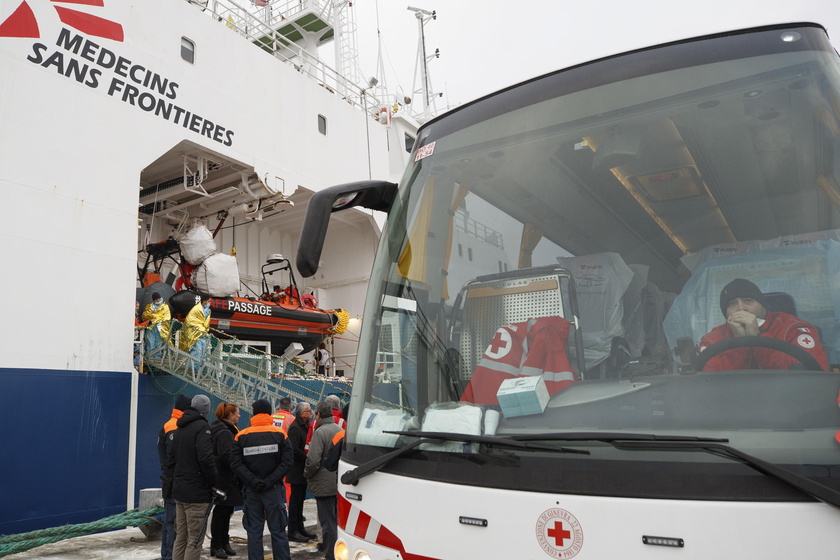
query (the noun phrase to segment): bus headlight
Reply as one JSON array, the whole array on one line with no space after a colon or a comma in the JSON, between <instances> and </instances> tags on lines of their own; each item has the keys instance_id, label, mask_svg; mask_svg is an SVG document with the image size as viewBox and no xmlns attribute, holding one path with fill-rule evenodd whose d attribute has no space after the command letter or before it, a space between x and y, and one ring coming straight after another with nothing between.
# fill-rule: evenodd
<instances>
[{"instance_id":1,"label":"bus headlight","mask_svg":"<svg viewBox=\"0 0 840 560\"><path fill-rule=\"evenodd\" d=\"M367 552L363 550L360 550L356 552L356 553L353 560L371 560L371 558Z\"/></svg>"}]
</instances>

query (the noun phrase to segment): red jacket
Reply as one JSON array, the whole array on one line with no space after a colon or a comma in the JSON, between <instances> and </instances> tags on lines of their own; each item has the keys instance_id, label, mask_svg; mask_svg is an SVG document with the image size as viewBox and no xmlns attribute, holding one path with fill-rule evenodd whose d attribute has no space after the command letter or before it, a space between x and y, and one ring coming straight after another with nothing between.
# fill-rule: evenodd
<instances>
[{"instance_id":1,"label":"red jacket","mask_svg":"<svg viewBox=\"0 0 840 560\"><path fill-rule=\"evenodd\" d=\"M825 372L829 369L826 353L820 341L816 328L808 322L783 312L768 312L765 322L759 327L760 335L786 341L805 350L816 359ZM703 370L708 371L717 371L751 369L789 369L791 364L799 363L796 359L785 353L766 348L744 347L726 351L709 360ZM733 337L731 331L726 323L715 328L701 339L699 348L701 352L713 343Z\"/></svg>"},{"instance_id":2,"label":"red jacket","mask_svg":"<svg viewBox=\"0 0 840 560\"><path fill-rule=\"evenodd\" d=\"M461 401L483 404L498 404L497 393L502 383L507 379L525 375L543 376L549 394L553 395L578 379L567 358L567 342L571 323L560 316L548 316L503 326L498 329L488 346L461 398Z\"/></svg>"}]
</instances>

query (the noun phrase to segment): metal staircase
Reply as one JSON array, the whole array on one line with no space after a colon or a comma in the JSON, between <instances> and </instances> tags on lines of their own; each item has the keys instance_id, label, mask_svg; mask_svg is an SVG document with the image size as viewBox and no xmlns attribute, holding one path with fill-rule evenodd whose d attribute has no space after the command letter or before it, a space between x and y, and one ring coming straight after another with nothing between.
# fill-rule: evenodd
<instances>
[{"instance_id":1,"label":"metal staircase","mask_svg":"<svg viewBox=\"0 0 840 560\"><path fill-rule=\"evenodd\" d=\"M345 402L349 396L349 383L329 378L305 375L301 368L286 358L264 353L235 339L222 339L206 333L207 344L204 354L197 357L177 347L183 330L190 328L175 320L171 320L168 338L159 346L146 349L141 361L151 375L172 375L225 402L230 402L245 410L249 410L256 399L266 399L276 408L281 397L290 397L293 401L320 402L329 394L338 394ZM139 347L142 354L144 345L140 342Z\"/></svg>"}]
</instances>

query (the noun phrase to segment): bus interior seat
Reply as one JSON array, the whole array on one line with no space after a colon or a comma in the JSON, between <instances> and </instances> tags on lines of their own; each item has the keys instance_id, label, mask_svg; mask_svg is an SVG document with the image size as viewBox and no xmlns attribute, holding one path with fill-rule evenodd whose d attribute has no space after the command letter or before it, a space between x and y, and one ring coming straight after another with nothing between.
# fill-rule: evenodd
<instances>
[{"instance_id":1,"label":"bus interior seat","mask_svg":"<svg viewBox=\"0 0 840 560\"><path fill-rule=\"evenodd\" d=\"M612 337L610 351L607 357L596 365L588 369L585 373L584 379L596 379L619 378L622 372L634 355L628 342L622 337Z\"/></svg>"},{"instance_id":2,"label":"bus interior seat","mask_svg":"<svg viewBox=\"0 0 840 560\"><path fill-rule=\"evenodd\" d=\"M635 299L641 299L641 288L644 284L641 280L642 273L646 277L646 270L635 271L625 263L621 256L616 253L598 253L572 257L557 257L558 263L571 272L575 279L577 298L579 308L586 367L587 371L599 371L596 367L603 361L611 357L611 353L614 349L613 338L625 339L624 311L625 307L624 297L633 282L636 272L640 273L639 289L633 291L639 295L630 302L630 306L635 307Z\"/></svg>"},{"instance_id":3,"label":"bus interior seat","mask_svg":"<svg viewBox=\"0 0 840 560\"><path fill-rule=\"evenodd\" d=\"M572 281L570 273L558 266L547 266L522 269L478 277L464 285L455 300L453 318L449 328L451 345L459 351L457 360L450 360L457 369L457 380L462 392L468 383L491 341L500 327L542 317L560 316L572 323L570 346L574 346L576 338L582 344L580 330L575 328L574 312L566 296ZM579 364L569 359L575 369L579 369Z\"/></svg>"},{"instance_id":4,"label":"bus interior seat","mask_svg":"<svg viewBox=\"0 0 840 560\"><path fill-rule=\"evenodd\" d=\"M624 330L623 340L628 344L631 355L641 355L645 340L645 328L643 300L643 291L648 282L649 266L630 263L629 267L634 274L629 285L622 297L623 311L622 323Z\"/></svg>"},{"instance_id":5,"label":"bus interior seat","mask_svg":"<svg viewBox=\"0 0 840 560\"><path fill-rule=\"evenodd\" d=\"M783 292L769 292L763 294L764 301L766 308L770 311L774 311L787 313L791 315L797 316L797 309L796 304L793 298L790 294Z\"/></svg>"},{"instance_id":6,"label":"bus interior seat","mask_svg":"<svg viewBox=\"0 0 840 560\"><path fill-rule=\"evenodd\" d=\"M676 297L675 293L661 291L658 286L649 281L642 290L641 303L643 321L644 341L640 354L644 356L653 355L661 355L672 358L663 323L672 303Z\"/></svg>"},{"instance_id":7,"label":"bus interior seat","mask_svg":"<svg viewBox=\"0 0 840 560\"><path fill-rule=\"evenodd\" d=\"M783 292L769 292L763 294L765 306L769 311L784 312L798 317L796 301L790 294ZM814 325L820 342L824 342L822 331L822 327L818 325Z\"/></svg>"}]
</instances>

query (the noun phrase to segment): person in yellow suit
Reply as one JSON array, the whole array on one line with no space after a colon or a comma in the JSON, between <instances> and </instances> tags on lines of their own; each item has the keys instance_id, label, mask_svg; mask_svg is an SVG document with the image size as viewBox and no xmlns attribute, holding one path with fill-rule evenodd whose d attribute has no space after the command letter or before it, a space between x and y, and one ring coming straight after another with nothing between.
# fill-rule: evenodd
<instances>
[{"instance_id":1,"label":"person in yellow suit","mask_svg":"<svg viewBox=\"0 0 840 560\"><path fill-rule=\"evenodd\" d=\"M204 336L209 332L210 320L210 296L202 294L199 302L188 312L180 337L179 346L181 350L189 352L193 358L192 363L193 369L196 370L199 366L199 361L205 352L207 344L207 338Z\"/></svg>"},{"instance_id":2,"label":"person in yellow suit","mask_svg":"<svg viewBox=\"0 0 840 560\"><path fill-rule=\"evenodd\" d=\"M145 308L142 315L142 320L150 322L145 334L147 357L154 358L160 354L159 350L155 352L148 352L161 348L169 336L170 327L171 313L169 306L163 299L159 292L152 293L152 301Z\"/></svg>"}]
</instances>

